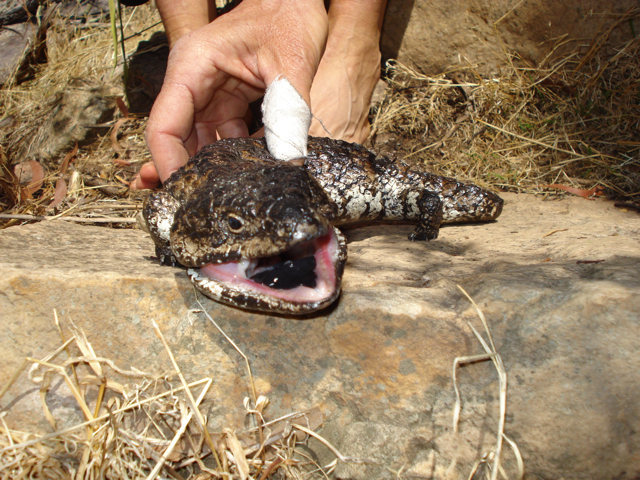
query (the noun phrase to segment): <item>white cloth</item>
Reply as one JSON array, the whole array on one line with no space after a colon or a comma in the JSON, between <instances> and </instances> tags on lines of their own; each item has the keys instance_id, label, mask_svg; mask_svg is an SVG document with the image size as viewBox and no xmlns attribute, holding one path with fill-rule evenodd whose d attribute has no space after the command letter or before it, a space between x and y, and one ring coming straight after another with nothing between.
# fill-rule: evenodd
<instances>
[{"instance_id":1,"label":"white cloth","mask_svg":"<svg viewBox=\"0 0 640 480\"><path fill-rule=\"evenodd\" d=\"M302 158L307 155L307 144L309 128L311 123L311 112L309 107L300 95L287 79L283 77L278 77L267 88L262 104L263 121L265 128L265 134L267 146L270 153L276 159L285 161Z\"/></svg>"}]
</instances>

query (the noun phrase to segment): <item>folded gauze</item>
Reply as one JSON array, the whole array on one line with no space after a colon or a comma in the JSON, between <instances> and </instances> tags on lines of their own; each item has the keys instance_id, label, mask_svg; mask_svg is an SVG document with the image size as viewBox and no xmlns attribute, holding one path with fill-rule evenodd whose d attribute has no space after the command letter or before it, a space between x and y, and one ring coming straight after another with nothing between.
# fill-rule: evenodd
<instances>
[{"instance_id":1,"label":"folded gauze","mask_svg":"<svg viewBox=\"0 0 640 480\"><path fill-rule=\"evenodd\" d=\"M286 161L303 158L307 155L307 145L308 133L311 121L311 115L310 108L300 95L287 79L283 77L278 77L267 88L262 104L263 121L265 129L265 135L267 147L271 155L276 159Z\"/></svg>"}]
</instances>

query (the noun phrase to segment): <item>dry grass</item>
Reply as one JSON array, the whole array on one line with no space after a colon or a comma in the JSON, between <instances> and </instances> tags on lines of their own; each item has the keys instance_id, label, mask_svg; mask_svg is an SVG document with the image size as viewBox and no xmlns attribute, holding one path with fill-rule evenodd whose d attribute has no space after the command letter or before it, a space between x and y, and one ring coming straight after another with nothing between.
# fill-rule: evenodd
<instances>
[{"instance_id":1,"label":"dry grass","mask_svg":"<svg viewBox=\"0 0 640 480\"><path fill-rule=\"evenodd\" d=\"M141 479L164 478L191 479L250 479L263 480L276 476L282 479L325 478L335 462L322 469L299 447L310 437L324 441L314 430L320 425L322 417L318 410L294 413L267 422L265 411L269 400L256 394L248 363L248 380L252 394L245 399L244 406L253 427L241 432L225 429L219 432L211 432L202 408L213 379L205 378L188 383L160 329L154 322L152 326L166 350L174 372L162 375L154 375L136 370L124 370L111 360L97 355L84 333L73 325L64 329L54 315L62 340L60 347L42 359L28 358L0 393L1 400L28 365L28 379L39 387L44 416L54 433L32 433L9 427L8 421L16 422L9 409L0 413L0 470L2 478L92 479L113 478ZM75 400L75 410L85 420L62 428L57 427L59 422L68 421L68 411L59 419L50 409L48 392L53 389ZM359 461L345 457L344 461ZM12 406L21 401L13 399Z\"/></svg>"},{"instance_id":2,"label":"dry grass","mask_svg":"<svg viewBox=\"0 0 640 480\"><path fill-rule=\"evenodd\" d=\"M213 400L208 393L215 380L209 377L190 382L184 377L180 365L161 329L152 319L149 323L166 351L168 370L160 375L135 369L122 369L115 360L100 356L82 330L71 322L61 322L54 310L54 318L61 344L44 358L27 358L9 381L0 390L0 400L5 406L0 409L0 478L95 479L142 479L165 478L201 480L230 479L252 480L281 479L328 479L339 461L359 465L378 465L398 478L427 478L414 474L406 474L371 459L346 456L316 432L323 420L319 409L291 413L272 420L268 419L268 399L257 392L250 363L246 355L203 308L191 313L204 315L235 350L245 367L248 394L243 404L250 427L242 431L225 428L215 431L210 427L205 413ZM471 468L470 478L496 479L499 473L506 478L501 451L504 440L512 448L517 469L516 479L523 477L523 463L517 446L504 433L507 396L506 371L494 344L486 319L474 301L461 289L475 308L484 330L484 336L468 323L486 353L455 359L453 369L454 387L457 399L453 414L454 431L456 431L462 405L457 382L457 369L465 365L492 360L499 375L500 414L498 418L495 447L482 455ZM24 422L12 412L36 392L26 386L29 382L39 390L43 419L51 428L40 427L30 433L19 427ZM321 444L335 457L325 465L319 465L310 455L306 445L312 440ZM29 425L35 424L36 411L29 411ZM23 378L19 389L13 388ZM70 400L75 404L70 412Z\"/></svg>"},{"instance_id":3,"label":"dry grass","mask_svg":"<svg viewBox=\"0 0 640 480\"><path fill-rule=\"evenodd\" d=\"M510 73L494 78L483 78L470 68L435 76L426 75L398 63L390 62L386 68L390 90L374 112L373 144L380 149L390 140L397 155L442 174L464 178L505 190L537 192L548 184L565 184L584 189L600 186L613 196L639 197L640 191L640 35L616 46L607 41L614 30L640 20L640 8L615 19L588 45L578 45L567 41L554 47L570 52L557 59L553 51L536 67L524 66L516 58L510 59Z\"/></svg>"},{"instance_id":4,"label":"dry grass","mask_svg":"<svg viewBox=\"0 0 640 480\"><path fill-rule=\"evenodd\" d=\"M640 197L640 37L615 46L607 42L611 32L624 23L640 19L640 8L614 20L590 45L565 45L570 52L559 59L552 54L537 67L522 66L514 58L510 74L487 80L470 69L431 77L394 62L386 68L390 92L374 111L373 140L377 148L395 138L398 155L439 173L473 180L502 189L538 192L546 185L561 183L585 189L603 185L612 195ZM312 431L318 424L317 412L294 414L270 423L263 418L267 401L253 390L245 406L256 427L245 432L209 432L200 405L213 379L206 378L189 383L181 377L178 360L172 358L173 374L161 376L122 370L111 360L97 356L80 330L64 334L60 348L44 359L28 359L30 379L43 391L43 412L55 433L44 435L21 431L8 425L6 412L0 413L0 471L8 478L151 478L157 472L165 478L255 478L261 480L277 474L281 478L324 477L331 470L314 465L296 446L308 435L323 442L341 461L362 462L342 455ZM0 92L0 210L15 217L3 221L4 227L21 221L62 216L77 221L127 225L140 206L140 197L129 192L126 185L141 163L149 159L143 138L144 123L116 107L116 99L123 96L121 63L114 69L112 40L107 18L84 24L53 23L47 34L48 59L27 82L5 86ZM75 150L73 131L60 154L47 155L45 147L58 136L41 127L54 119L65 93L70 91L89 93L87 98L103 101L115 112L113 118L94 120L101 125L90 141ZM62 429L45 402L48 386L62 381L85 420ZM124 11L125 47L130 53L142 37L132 35L154 27L158 19L150 6ZM34 195L24 193L13 173L13 166L26 158L36 159L46 168L42 187ZM491 459L498 461L503 437L500 430ZM66 195L56 204L57 185L66 184ZM482 358L499 359L492 346ZM0 400L12 385L11 381L0 393Z\"/></svg>"},{"instance_id":5,"label":"dry grass","mask_svg":"<svg viewBox=\"0 0 640 480\"><path fill-rule=\"evenodd\" d=\"M126 110L118 107L124 97L122 56L120 51L114 66L114 51L108 16L75 23L52 14L46 36L47 62L35 66L35 75L27 81L5 85L0 92L0 211L13 214L48 216L59 214L93 217L131 218L139 207L139 196L128 192L128 183L141 164L150 159L143 137L144 121L126 115ZM157 12L150 5L123 10L123 23L126 52L133 52L138 42L159 28ZM36 160L44 167L45 175L41 188L34 195L25 194L13 172L14 166L25 159ZM67 191L61 201L55 202L57 184L65 184ZM16 219L5 222L5 227L20 221ZM80 141L80 148L73 148Z\"/></svg>"},{"instance_id":6,"label":"dry grass","mask_svg":"<svg viewBox=\"0 0 640 480\"><path fill-rule=\"evenodd\" d=\"M524 463L519 449L516 443L505 434L505 428L507 405L507 373L501 355L497 352L491 331L483 312L476 303L464 289L458 284L458 288L470 302L474 308L483 328L484 336L468 320L467 322L472 332L483 348L484 353L454 358L452 374L453 384L456 398L453 415L453 431L458 432L459 419L462 408L462 401L457 378L457 372L459 368L480 362L491 361L498 375L499 382L498 386L499 412L495 444L494 448L484 453L480 459L475 462L468 479L481 478L478 473L484 471L484 478L491 480L496 480L499 474L504 478L512 478L505 473L502 463L502 453L504 440L511 447L516 461L517 473L513 478L520 479L524 478Z\"/></svg>"}]
</instances>

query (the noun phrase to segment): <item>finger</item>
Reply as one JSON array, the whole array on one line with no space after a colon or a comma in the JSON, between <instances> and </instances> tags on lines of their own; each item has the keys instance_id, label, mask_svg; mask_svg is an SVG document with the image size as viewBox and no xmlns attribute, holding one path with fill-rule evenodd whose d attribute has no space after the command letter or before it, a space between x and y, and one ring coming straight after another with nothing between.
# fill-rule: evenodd
<instances>
[{"instance_id":1,"label":"finger","mask_svg":"<svg viewBox=\"0 0 640 480\"><path fill-rule=\"evenodd\" d=\"M286 78L306 103L310 106L310 92L313 78L317 69L317 64L314 65L310 63L304 62L287 61L284 59L278 59L267 71L265 75L265 82L268 87L272 82L281 77Z\"/></svg>"},{"instance_id":2,"label":"finger","mask_svg":"<svg viewBox=\"0 0 640 480\"><path fill-rule=\"evenodd\" d=\"M156 168L152 162L147 163L143 164L139 172L129 185L132 190L149 189L158 187L160 184L160 179L157 172Z\"/></svg>"},{"instance_id":3,"label":"finger","mask_svg":"<svg viewBox=\"0 0 640 480\"><path fill-rule=\"evenodd\" d=\"M283 76L287 79L308 105L310 105L310 93L312 82L318 67L324 48L328 31L328 19L322 2L312 5L299 5L288 7L287 11L288 15L281 16L280 24L275 27L279 34L272 42L261 46L262 54L266 61L261 62L261 73L268 87L278 76ZM320 11L305 11L302 18L296 8L306 9L312 8ZM305 19L303 32L300 31L301 25L301 19ZM288 33L297 31L299 35L292 35Z\"/></svg>"},{"instance_id":4,"label":"finger","mask_svg":"<svg viewBox=\"0 0 640 480\"><path fill-rule=\"evenodd\" d=\"M217 131L220 138L232 138L245 137L249 136L248 126L243 119L232 119L221 124L217 126Z\"/></svg>"},{"instance_id":5,"label":"finger","mask_svg":"<svg viewBox=\"0 0 640 480\"><path fill-rule=\"evenodd\" d=\"M189 156L194 154L201 145L200 136L204 135L205 128L209 128L208 136L215 136L215 124L202 123L196 131L196 113L210 103L216 89L226 76L202 57L203 44L195 33L179 39L170 54L164 83L150 113L147 129L147 141L161 180L166 180L172 172L187 162Z\"/></svg>"},{"instance_id":6,"label":"finger","mask_svg":"<svg viewBox=\"0 0 640 480\"><path fill-rule=\"evenodd\" d=\"M194 114L193 99L189 89L184 85L165 82L165 83L152 108L146 130L146 137L153 161L157 169L159 177L162 181L166 180L172 172L187 162L189 155L185 143L189 141L193 131L193 118Z\"/></svg>"},{"instance_id":7,"label":"finger","mask_svg":"<svg viewBox=\"0 0 640 480\"><path fill-rule=\"evenodd\" d=\"M250 103L262 97L264 90L242 82L233 77L228 77L227 81L217 90L207 108L197 114L196 126L199 138L199 147L216 140L216 138L206 138L207 130L199 125L200 119L206 119L215 126L219 138L230 138L247 136L249 132L250 116Z\"/></svg>"}]
</instances>

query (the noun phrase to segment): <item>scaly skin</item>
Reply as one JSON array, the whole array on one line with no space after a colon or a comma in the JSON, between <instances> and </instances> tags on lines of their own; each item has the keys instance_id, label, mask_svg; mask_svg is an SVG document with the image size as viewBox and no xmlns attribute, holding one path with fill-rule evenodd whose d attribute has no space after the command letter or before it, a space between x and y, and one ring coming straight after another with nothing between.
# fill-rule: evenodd
<instances>
[{"instance_id":1,"label":"scaly skin","mask_svg":"<svg viewBox=\"0 0 640 480\"><path fill-rule=\"evenodd\" d=\"M411 169L402 163L376 156L360 145L324 138L310 138L304 165L279 162L270 156L262 139L243 138L223 140L204 148L166 182L163 190L150 195L143 212L162 262L190 267L204 267L201 271L189 270L192 281L205 294L219 301L247 309L294 314L304 314L324 308L337 299L346 256L346 243L343 236L332 226L388 221L416 223L416 228L408 238L412 240L436 239L440 223L487 221L497 218L503 208L500 197L479 187ZM232 280L220 280L219 275Z\"/></svg>"},{"instance_id":2,"label":"scaly skin","mask_svg":"<svg viewBox=\"0 0 640 480\"><path fill-rule=\"evenodd\" d=\"M411 169L407 165L374 154L360 145L321 138L310 138L308 148L309 152L304 166L338 206L338 214L334 222L338 225L376 221L403 221L417 224L417 228L410 236L410 240L426 240L436 238L440 224L485 221L493 220L501 214L503 202L500 197L475 185L461 183L453 179Z\"/></svg>"}]
</instances>

